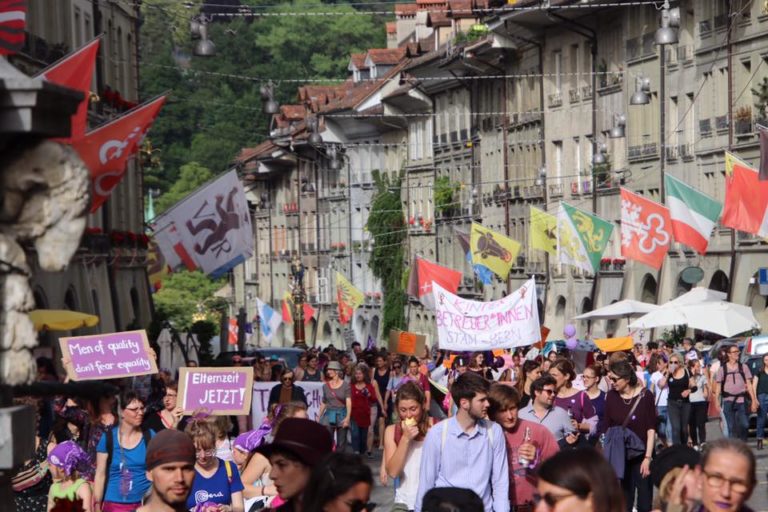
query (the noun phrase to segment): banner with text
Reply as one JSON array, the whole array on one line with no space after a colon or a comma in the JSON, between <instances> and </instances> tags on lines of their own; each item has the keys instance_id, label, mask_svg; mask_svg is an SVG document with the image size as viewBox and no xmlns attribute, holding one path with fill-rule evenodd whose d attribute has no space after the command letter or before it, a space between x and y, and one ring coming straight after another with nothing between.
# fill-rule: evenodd
<instances>
[{"instance_id":1,"label":"banner with text","mask_svg":"<svg viewBox=\"0 0 768 512\"><path fill-rule=\"evenodd\" d=\"M236 367L202 368L179 368L178 392L179 404L185 414L189 415L199 410L203 410L213 415L239 415L248 414L251 404L252 395L250 391L253 385L253 369L249 367Z\"/></svg>"},{"instance_id":2,"label":"banner with text","mask_svg":"<svg viewBox=\"0 0 768 512\"><path fill-rule=\"evenodd\" d=\"M253 386L252 417L254 428L258 427L268 415L268 406L270 391L277 385L281 385L281 382L255 382ZM323 382L304 382L298 381L293 384L299 387L304 391L308 407L308 415L309 419L315 420L319 410L322 399Z\"/></svg>"},{"instance_id":3,"label":"banner with text","mask_svg":"<svg viewBox=\"0 0 768 512\"><path fill-rule=\"evenodd\" d=\"M66 362L66 370L71 380L77 381L120 378L158 373L155 359L150 354L150 348L145 330L138 330L114 333L60 338L59 342L63 358Z\"/></svg>"},{"instance_id":4,"label":"banner with text","mask_svg":"<svg viewBox=\"0 0 768 512\"><path fill-rule=\"evenodd\" d=\"M540 340L541 336L534 279L530 279L516 291L499 300L490 302L480 302L463 299L453 294L434 283L433 290L436 306L436 317L439 347L444 350L465 351L481 351L530 345Z\"/></svg>"}]
</instances>

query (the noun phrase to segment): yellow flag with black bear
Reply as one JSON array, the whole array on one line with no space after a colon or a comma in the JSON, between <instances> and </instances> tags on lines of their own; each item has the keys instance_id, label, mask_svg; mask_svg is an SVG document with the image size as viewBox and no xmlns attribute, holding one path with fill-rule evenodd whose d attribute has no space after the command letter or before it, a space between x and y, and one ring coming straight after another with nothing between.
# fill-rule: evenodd
<instances>
[{"instance_id":1,"label":"yellow flag with black bear","mask_svg":"<svg viewBox=\"0 0 768 512\"><path fill-rule=\"evenodd\" d=\"M552 255L557 255L557 218L553 215L530 205L530 218L529 222L530 230L530 243L532 248L542 250Z\"/></svg>"},{"instance_id":2,"label":"yellow flag with black bear","mask_svg":"<svg viewBox=\"0 0 768 512\"><path fill-rule=\"evenodd\" d=\"M520 243L506 236L473 222L470 237L470 247L473 264L477 264L484 265L502 279L506 279L513 264L521 249Z\"/></svg>"}]
</instances>

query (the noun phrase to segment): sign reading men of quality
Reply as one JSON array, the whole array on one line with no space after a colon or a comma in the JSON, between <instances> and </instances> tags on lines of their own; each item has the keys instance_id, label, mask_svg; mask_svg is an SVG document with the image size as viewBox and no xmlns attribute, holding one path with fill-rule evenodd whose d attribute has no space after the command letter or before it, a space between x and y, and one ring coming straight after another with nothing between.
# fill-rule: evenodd
<instances>
[{"instance_id":1,"label":"sign reading men of quality","mask_svg":"<svg viewBox=\"0 0 768 512\"><path fill-rule=\"evenodd\" d=\"M241 415L250 413L253 383L253 368L247 367L196 368L180 368L178 387L179 404L185 414L192 414L199 410L204 410L213 415Z\"/></svg>"},{"instance_id":2,"label":"sign reading men of quality","mask_svg":"<svg viewBox=\"0 0 768 512\"><path fill-rule=\"evenodd\" d=\"M158 373L155 359L150 354L150 349L145 330L139 330L114 333L71 337L64 337L59 340L63 357L70 360L66 369L70 379L76 381L120 378Z\"/></svg>"},{"instance_id":3,"label":"sign reading men of quality","mask_svg":"<svg viewBox=\"0 0 768 512\"><path fill-rule=\"evenodd\" d=\"M530 345L540 340L541 336L534 279L530 279L516 291L499 300L490 302L480 302L463 299L442 288L437 283L433 283L433 290L436 306L436 319L440 349L459 351L481 351Z\"/></svg>"}]
</instances>

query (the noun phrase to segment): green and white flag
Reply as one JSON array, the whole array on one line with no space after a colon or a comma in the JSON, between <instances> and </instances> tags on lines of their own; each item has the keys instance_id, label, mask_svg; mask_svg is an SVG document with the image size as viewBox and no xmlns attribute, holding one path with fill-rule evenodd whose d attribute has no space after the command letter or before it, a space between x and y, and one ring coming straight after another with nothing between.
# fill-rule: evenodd
<instances>
[{"instance_id":1,"label":"green and white flag","mask_svg":"<svg viewBox=\"0 0 768 512\"><path fill-rule=\"evenodd\" d=\"M558 223L557 236L559 259L560 263L572 265L595 274L599 270L600 261L609 241L614 226L611 222L562 202L561 201L557 218Z\"/></svg>"},{"instance_id":2,"label":"green and white flag","mask_svg":"<svg viewBox=\"0 0 768 512\"><path fill-rule=\"evenodd\" d=\"M691 247L701 254L706 254L709 240L724 206L714 199L700 192L682 181L668 174L665 177L666 199L670 212L672 223L672 231L676 241Z\"/></svg>"}]
</instances>

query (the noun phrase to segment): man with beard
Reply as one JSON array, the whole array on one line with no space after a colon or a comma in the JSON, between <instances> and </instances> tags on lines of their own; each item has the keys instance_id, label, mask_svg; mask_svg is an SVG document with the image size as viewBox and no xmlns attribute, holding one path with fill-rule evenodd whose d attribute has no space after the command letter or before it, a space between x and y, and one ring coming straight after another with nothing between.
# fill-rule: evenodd
<instances>
[{"instance_id":1,"label":"man with beard","mask_svg":"<svg viewBox=\"0 0 768 512\"><path fill-rule=\"evenodd\" d=\"M187 510L187 501L195 475L194 465L196 456L194 445L190 437L186 434L176 430L168 429L162 431L153 437L147 448L146 459L146 476L152 485L150 497L145 505L137 509L137 512L183 512Z\"/></svg>"},{"instance_id":2,"label":"man with beard","mask_svg":"<svg viewBox=\"0 0 768 512\"><path fill-rule=\"evenodd\" d=\"M451 387L451 394L458 407L456 415L439 423L429 430L423 445L415 512L421 512L424 495L433 487L455 487L473 490L483 501L485 510L489 512L509 512L509 477L506 444L501 426L487 419L489 382L476 373L468 372L459 376Z\"/></svg>"},{"instance_id":3,"label":"man with beard","mask_svg":"<svg viewBox=\"0 0 768 512\"><path fill-rule=\"evenodd\" d=\"M542 375L531 384L532 400L526 407L519 411L519 418L534 423L542 425L548 429L553 435L561 448L577 443L579 434L573 426L572 421L566 410L554 405L556 381L549 375Z\"/></svg>"}]
</instances>

